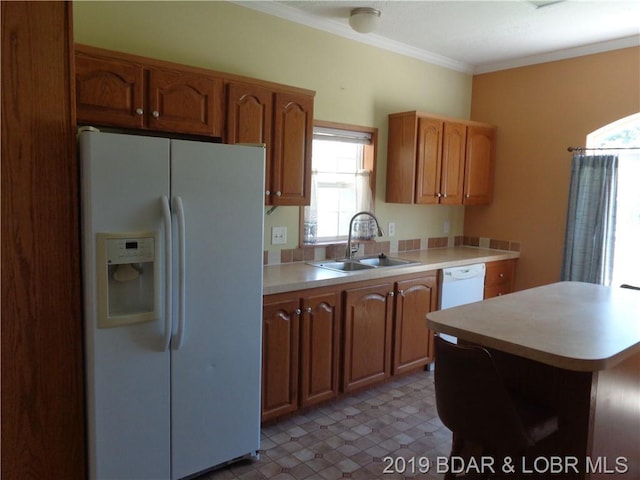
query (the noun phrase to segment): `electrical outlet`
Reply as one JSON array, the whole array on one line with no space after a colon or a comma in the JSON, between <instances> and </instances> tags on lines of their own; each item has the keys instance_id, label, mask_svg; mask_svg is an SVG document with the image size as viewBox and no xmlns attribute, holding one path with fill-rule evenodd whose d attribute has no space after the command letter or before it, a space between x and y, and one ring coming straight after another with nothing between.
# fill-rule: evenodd
<instances>
[{"instance_id":1,"label":"electrical outlet","mask_svg":"<svg viewBox=\"0 0 640 480\"><path fill-rule=\"evenodd\" d=\"M396 226L394 222L389 222L388 225L388 236L391 237L395 236L395 226Z\"/></svg>"},{"instance_id":2,"label":"electrical outlet","mask_svg":"<svg viewBox=\"0 0 640 480\"><path fill-rule=\"evenodd\" d=\"M271 244L274 245L279 245L286 244L287 240L287 227L272 227Z\"/></svg>"}]
</instances>

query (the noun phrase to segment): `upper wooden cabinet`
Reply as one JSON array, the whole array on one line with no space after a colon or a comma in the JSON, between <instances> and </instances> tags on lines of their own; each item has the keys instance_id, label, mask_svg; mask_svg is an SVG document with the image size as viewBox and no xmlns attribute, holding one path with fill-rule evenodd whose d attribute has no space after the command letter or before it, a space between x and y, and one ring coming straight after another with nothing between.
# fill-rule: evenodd
<instances>
[{"instance_id":1,"label":"upper wooden cabinet","mask_svg":"<svg viewBox=\"0 0 640 480\"><path fill-rule=\"evenodd\" d=\"M493 199L493 181L495 138L495 128L490 126L470 125L467 129L466 152L466 159L464 179L464 197L463 204L470 205L490 204Z\"/></svg>"},{"instance_id":2,"label":"upper wooden cabinet","mask_svg":"<svg viewBox=\"0 0 640 480\"><path fill-rule=\"evenodd\" d=\"M269 89L257 85L237 83L228 83L227 90L226 138L225 142L230 144L243 143L260 143L266 145L265 154L266 159L265 176L265 205L270 203L271 168L273 153L272 127L273 123L273 92Z\"/></svg>"},{"instance_id":3,"label":"upper wooden cabinet","mask_svg":"<svg viewBox=\"0 0 640 480\"><path fill-rule=\"evenodd\" d=\"M104 125L111 125L134 128L144 128L144 69L137 65L104 58L92 58L76 51L75 71L76 95L76 108L77 122L82 123Z\"/></svg>"},{"instance_id":4,"label":"upper wooden cabinet","mask_svg":"<svg viewBox=\"0 0 640 480\"><path fill-rule=\"evenodd\" d=\"M400 203L466 205L487 204L492 201L495 127L474 122L425 115L417 111L389 115L389 135L388 142L386 202Z\"/></svg>"},{"instance_id":5,"label":"upper wooden cabinet","mask_svg":"<svg viewBox=\"0 0 640 480\"><path fill-rule=\"evenodd\" d=\"M227 107L227 128L226 143L265 143L267 148L266 154L265 205L306 205L310 204L311 150L313 130L313 92L302 93L288 92L253 84L230 82L228 86Z\"/></svg>"},{"instance_id":6,"label":"upper wooden cabinet","mask_svg":"<svg viewBox=\"0 0 640 480\"><path fill-rule=\"evenodd\" d=\"M426 204L461 204L462 198L466 133L466 126L460 123L446 122L437 119L419 118L416 165L417 170L416 183L415 203Z\"/></svg>"},{"instance_id":7,"label":"upper wooden cabinet","mask_svg":"<svg viewBox=\"0 0 640 480\"><path fill-rule=\"evenodd\" d=\"M150 113L147 117L149 127L155 130L207 135L218 137L222 137L223 115L222 109L223 101L223 81L219 78L197 75L184 72L155 69L148 69L148 109Z\"/></svg>"},{"instance_id":8,"label":"upper wooden cabinet","mask_svg":"<svg viewBox=\"0 0 640 480\"><path fill-rule=\"evenodd\" d=\"M78 124L146 129L221 137L223 125L223 80L213 75L207 75L184 69L163 68L143 63L137 57L105 51L91 47L76 45L76 112Z\"/></svg>"},{"instance_id":9,"label":"upper wooden cabinet","mask_svg":"<svg viewBox=\"0 0 640 480\"><path fill-rule=\"evenodd\" d=\"M75 58L76 112L78 124L134 129L145 129L164 132L199 135L221 138L226 143L259 143L266 144L265 205L310 205L311 153L313 133L313 112L315 92L308 90L220 72L197 68L76 44Z\"/></svg>"}]
</instances>

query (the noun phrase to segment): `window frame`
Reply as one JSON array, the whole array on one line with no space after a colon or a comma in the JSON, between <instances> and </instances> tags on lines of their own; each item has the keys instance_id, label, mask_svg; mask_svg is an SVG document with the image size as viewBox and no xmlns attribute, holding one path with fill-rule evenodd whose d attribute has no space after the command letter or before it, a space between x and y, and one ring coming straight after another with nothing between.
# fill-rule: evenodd
<instances>
[{"instance_id":1,"label":"window frame","mask_svg":"<svg viewBox=\"0 0 640 480\"><path fill-rule=\"evenodd\" d=\"M318 127L357 132L368 133L371 137L371 145L363 145L363 168L370 170L370 185L373 201L376 202L376 174L377 156L378 128L365 126L355 125L329 121L318 120L314 120L313 128ZM320 242L313 244L304 244L304 206L299 207L299 219L298 244L300 248L312 248L316 246L331 245L345 245L347 241L336 241Z\"/></svg>"}]
</instances>

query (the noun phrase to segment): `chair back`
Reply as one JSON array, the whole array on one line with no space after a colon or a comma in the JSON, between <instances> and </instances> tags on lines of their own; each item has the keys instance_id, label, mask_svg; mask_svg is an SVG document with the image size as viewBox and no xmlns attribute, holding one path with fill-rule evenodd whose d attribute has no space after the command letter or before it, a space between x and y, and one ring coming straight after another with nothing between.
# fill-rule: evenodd
<instances>
[{"instance_id":1,"label":"chair back","mask_svg":"<svg viewBox=\"0 0 640 480\"><path fill-rule=\"evenodd\" d=\"M512 451L520 451L532 445L533 441L528 436L514 404L495 367L490 352L479 346L471 346L457 345L435 336L435 383L436 403L438 414L445 426L465 440L493 449Z\"/></svg>"}]
</instances>

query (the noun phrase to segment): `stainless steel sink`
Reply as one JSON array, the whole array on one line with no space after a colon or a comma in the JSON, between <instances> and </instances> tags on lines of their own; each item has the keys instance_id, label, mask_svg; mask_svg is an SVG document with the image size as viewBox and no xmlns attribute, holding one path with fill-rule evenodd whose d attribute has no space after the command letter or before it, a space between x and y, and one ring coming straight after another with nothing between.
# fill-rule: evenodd
<instances>
[{"instance_id":1,"label":"stainless steel sink","mask_svg":"<svg viewBox=\"0 0 640 480\"><path fill-rule=\"evenodd\" d=\"M385 255L380 255L380 256L357 259L359 263L376 267L387 267L400 266L414 264L419 263L414 261L398 258L393 257L389 257Z\"/></svg>"},{"instance_id":2,"label":"stainless steel sink","mask_svg":"<svg viewBox=\"0 0 640 480\"><path fill-rule=\"evenodd\" d=\"M377 268L392 267L396 267L415 264L420 262L393 257L389 257L385 255L379 255L379 256L354 259L342 259L333 261L311 262L310 265L331 270L343 272L351 272Z\"/></svg>"},{"instance_id":3,"label":"stainless steel sink","mask_svg":"<svg viewBox=\"0 0 640 480\"><path fill-rule=\"evenodd\" d=\"M343 272L349 272L354 271L365 270L375 268L375 266L371 265L364 264L351 260L338 260L334 261L316 262L310 264L314 266L331 270Z\"/></svg>"}]
</instances>

